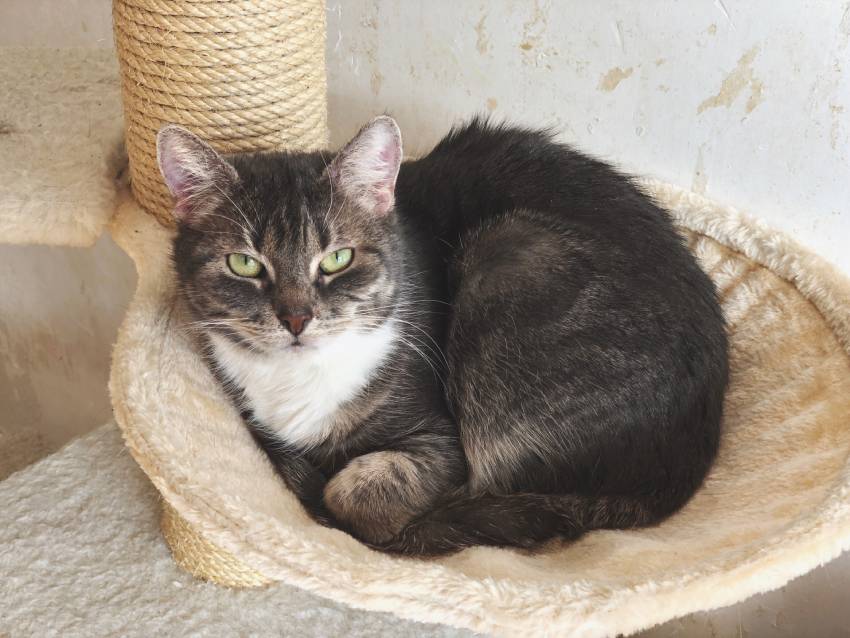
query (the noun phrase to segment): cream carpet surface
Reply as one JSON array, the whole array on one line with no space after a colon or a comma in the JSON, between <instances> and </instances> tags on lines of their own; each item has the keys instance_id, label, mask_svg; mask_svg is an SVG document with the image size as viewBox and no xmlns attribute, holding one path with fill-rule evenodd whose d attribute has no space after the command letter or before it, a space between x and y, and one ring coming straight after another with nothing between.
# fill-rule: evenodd
<instances>
[{"instance_id":1,"label":"cream carpet surface","mask_svg":"<svg viewBox=\"0 0 850 638\"><path fill-rule=\"evenodd\" d=\"M93 244L114 212L116 200L116 177L126 163L122 149L122 112L117 65L113 51L84 49L39 49L0 47L0 243L88 246Z\"/></svg>"},{"instance_id":2,"label":"cream carpet surface","mask_svg":"<svg viewBox=\"0 0 850 638\"><path fill-rule=\"evenodd\" d=\"M462 630L402 620L392 615L357 611L282 583L259 590L230 590L197 580L176 567L160 534L158 494L128 453L115 426L108 424L0 483L0 508L4 519L0 531L0 636L12 638L51 637L69 638L202 636L220 638L233 636L426 637L458 638L472 635Z\"/></svg>"},{"instance_id":3,"label":"cream carpet surface","mask_svg":"<svg viewBox=\"0 0 850 638\"><path fill-rule=\"evenodd\" d=\"M648 182L645 187L669 207L705 270L718 285L731 334L732 380L725 407L725 428L719 458L704 487L683 510L658 527L640 530L595 532L572 544L554 543L535 556L511 550L476 548L434 562L403 559L374 553L341 532L315 526L284 487L193 350L172 310L173 284L167 257L170 235L130 202L122 205L112 227L115 238L137 263L140 285L116 344L111 386L116 417L133 455L170 504L204 537L271 581L283 581L356 607L499 634L598 636L630 633L690 612L731 604L760 591L771 590L835 557L850 544L850 283L832 267L783 236L731 210L668 186Z\"/></svg>"}]
</instances>

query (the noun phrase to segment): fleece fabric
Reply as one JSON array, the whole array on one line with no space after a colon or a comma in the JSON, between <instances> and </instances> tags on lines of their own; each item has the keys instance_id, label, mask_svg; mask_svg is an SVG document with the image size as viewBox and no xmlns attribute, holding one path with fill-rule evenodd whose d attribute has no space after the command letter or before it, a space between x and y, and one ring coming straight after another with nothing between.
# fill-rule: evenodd
<instances>
[{"instance_id":1,"label":"fleece fabric","mask_svg":"<svg viewBox=\"0 0 850 638\"><path fill-rule=\"evenodd\" d=\"M0 243L91 246L96 240L116 208L116 179L126 163L122 149L123 136L119 78L114 52L108 49L39 49L0 47Z\"/></svg>"}]
</instances>

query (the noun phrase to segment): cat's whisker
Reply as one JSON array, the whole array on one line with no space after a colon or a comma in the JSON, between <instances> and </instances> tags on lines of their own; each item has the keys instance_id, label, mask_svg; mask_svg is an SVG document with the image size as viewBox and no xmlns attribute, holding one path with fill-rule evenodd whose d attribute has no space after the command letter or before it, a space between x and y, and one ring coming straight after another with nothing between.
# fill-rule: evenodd
<instances>
[{"instance_id":1,"label":"cat's whisker","mask_svg":"<svg viewBox=\"0 0 850 638\"><path fill-rule=\"evenodd\" d=\"M199 229L199 233L207 235L225 235L242 239L244 238L244 235L239 233L224 231L218 231L202 229Z\"/></svg>"},{"instance_id":2,"label":"cat's whisker","mask_svg":"<svg viewBox=\"0 0 850 638\"><path fill-rule=\"evenodd\" d=\"M368 306L368 310L372 311L391 310L396 310L408 312L440 314L444 314L447 312L443 309L437 310L431 310L419 308L417 302L410 302L400 301L395 304L391 304L378 306ZM431 301L421 304L424 305L430 305Z\"/></svg>"},{"instance_id":3,"label":"cat's whisker","mask_svg":"<svg viewBox=\"0 0 850 638\"><path fill-rule=\"evenodd\" d=\"M256 228L244 212L241 207L239 207L229 194L224 191L214 180L212 184L230 203L241 216L250 229L251 233L247 233L249 239L251 234L256 233Z\"/></svg>"},{"instance_id":4,"label":"cat's whisker","mask_svg":"<svg viewBox=\"0 0 850 638\"><path fill-rule=\"evenodd\" d=\"M326 234L329 230L328 225L328 220L330 212L333 208L334 196L334 188L333 179L331 178L329 166L322 152L318 153L325 167L328 177L330 193L330 202L327 210L322 218L322 224L323 230Z\"/></svg>"},{"instance_id":5,"label":"cat's whisker","mask_svg":"<svg viewBox=\"0 0 850 638\"><path fill-rule=\"evenodd\" d=\"M346 209L348 202L348 197L344 196L342 204L338 207L334 214L333 218L331 222L331 226L336 225L338 219L343 210Z\"/></svg>"},{"instance_id":6,"label":"cat's whisker","mask_svg":"<svg viewBox=\"0 0 850 638\"><path fill-rule=\"evenodd\" d=\"M419 355L426 364L427 364L441 384L441 385L445 386L445 381L430 358L419 348L410 341L410 335L402 336L397 335L397 339L410 348ZM424 346L424 344L420 343L418 344Z\"/></svg>"},{"instance_id":7,"label":"cat's whisker","mask_svg":"<svg viewBox=\"0 0 850 638\"><path fill-rule=\"evenodd\" d=\"M407 334L406 337L416 340L419 345L426 349L437 358L438 362L447 366L448 364L447 360L439 345L433 337L425 330L420 326L412 322L393 316L385 320L395 321L403 324L420 332L430 343L426 342L422 337L415 334ZM375 320L381 320L381 317L358 314L358 319Z\"/></svg>"},{"instance_id":8,"label":"cat's whisker","mask_svg":"<svg viewBox=\"0 0 850 638\"><path fill-rule=\"evenodd\" d=\"M246 188L244 183L240 182L240 186L243 196L243 200L249 204L254 214L255 220L259 221L263 218L260 214L255 201L253 197L251 197Z\"/></svg>"},{"instance_id":9,"label":"cat's whisker","mask_svg":"<svg viewBox=\"0 0 850 638\"><path fill-rule=\"evenodd\" d=\"M216 213L209 212L204 215L210 217L217 217L225 220L229 222L237 227L242 231L243 235L250 235L250 230L236 220L237 219Z\"/></svg>"}]
</instances>

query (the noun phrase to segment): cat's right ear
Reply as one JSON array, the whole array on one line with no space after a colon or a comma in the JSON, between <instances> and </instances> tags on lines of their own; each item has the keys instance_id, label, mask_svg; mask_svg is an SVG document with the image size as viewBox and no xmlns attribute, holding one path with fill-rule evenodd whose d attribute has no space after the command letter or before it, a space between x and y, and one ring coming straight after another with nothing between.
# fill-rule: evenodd
<instances>
[{"instance_id":1,"label":"cat's right ear","mask_svg":"<svg viewBox=\"0 0 850 638\"><path fill-rule=\"evenodd\" d=\"M395 200L395 186L402 158L402 146L401 133L395 121L388 116L379 116L362 128L359 132L337 155L329 168L330 176L348 200L365 210L384 216L392 210Z\"/></svg>"},{"instance_id":2,"label":"cat's right ear","mask_svg":"<svg viewBox=\"0 0 850 638\"><path fill-rule=\"evenodd\" d=\"M184 128L174 125L165 125L157 134L157 160L162 176L174 199L174 215L178 222L189 223L198 219L206 212L210 211L219 203L222 196L238 179L235 169L220 156L212 147Z\"/></svg>"}]
</instances>

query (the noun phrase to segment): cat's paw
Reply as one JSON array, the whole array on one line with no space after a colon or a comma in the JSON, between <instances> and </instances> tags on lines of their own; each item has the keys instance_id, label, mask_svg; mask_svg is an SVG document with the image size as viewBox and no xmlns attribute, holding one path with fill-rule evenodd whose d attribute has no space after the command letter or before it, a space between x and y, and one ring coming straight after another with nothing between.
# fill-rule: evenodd
<instances>
[{"instance_id":1,"label":"cat's paw","mask_svg":"<svg viewBox=\"0 0 850 638\"><path fill-rule=\"evenodd\" d=\"M381 543L389 540L401 531L421 510L421 494L417 494L419 467L405 452L382 451L368 454L355 458L330 480L325 487L324 494L325 505L335 518L349 528L354 535L369 543Z\"/></svg>"}]
</instances>

